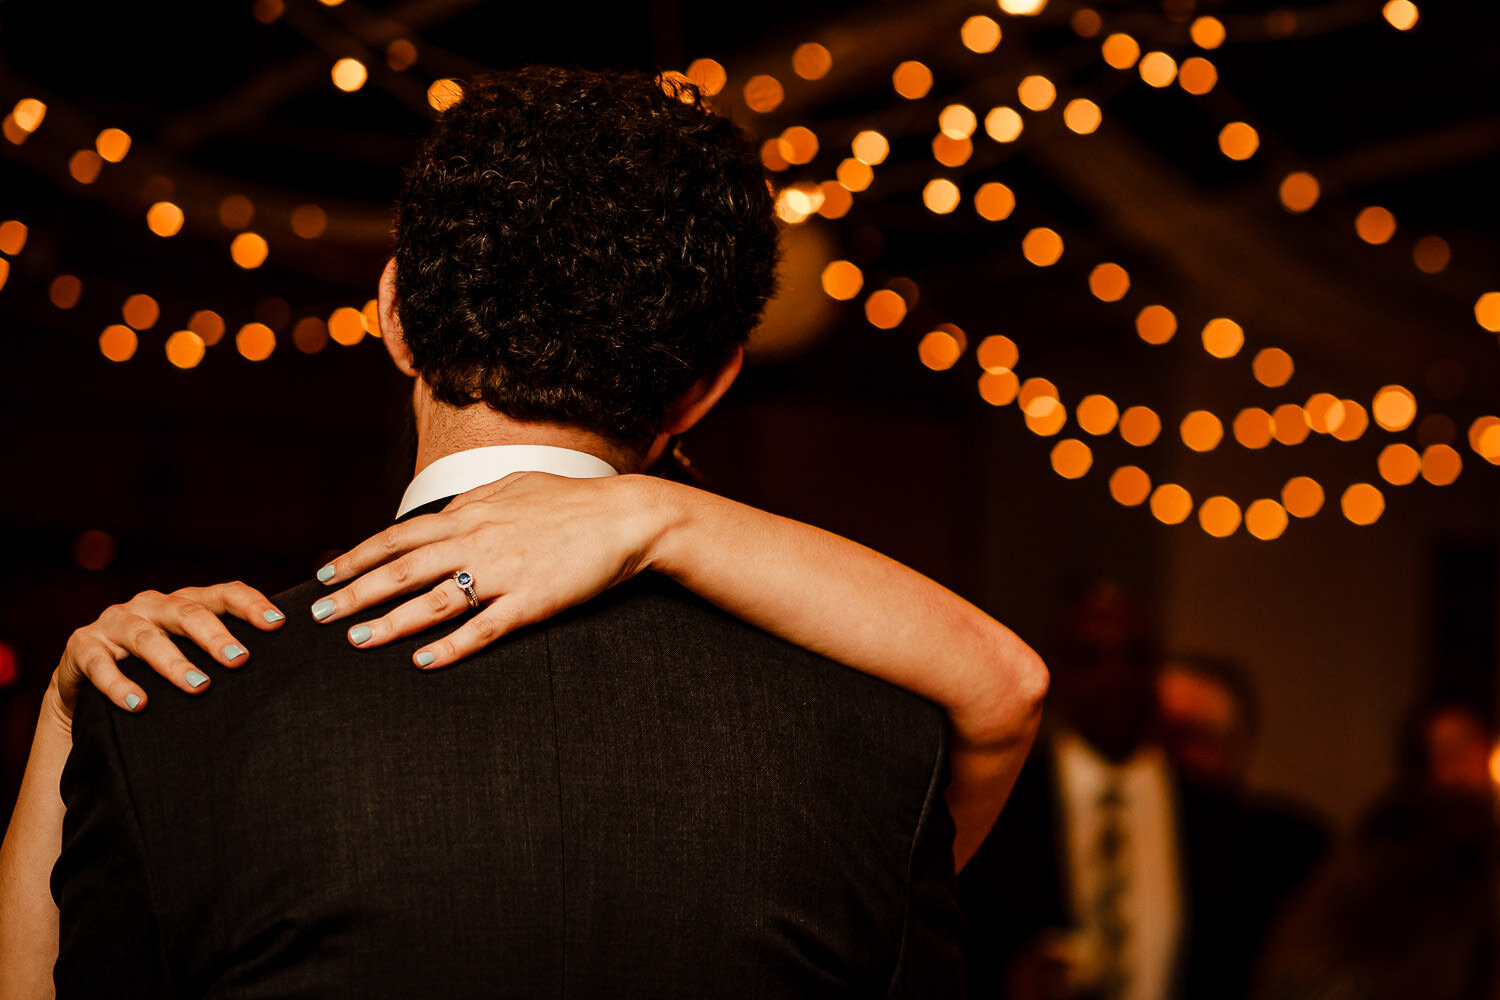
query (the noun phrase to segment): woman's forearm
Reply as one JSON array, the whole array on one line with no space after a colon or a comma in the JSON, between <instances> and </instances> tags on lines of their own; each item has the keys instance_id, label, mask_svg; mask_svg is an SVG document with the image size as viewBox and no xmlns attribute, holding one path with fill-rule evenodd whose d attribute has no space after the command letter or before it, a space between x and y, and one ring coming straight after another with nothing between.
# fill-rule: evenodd
<instances>
[{"instance_id":1,"label":"woman's forearm","mask_svg":"<svg viewBox=\"0 0 1500 1000\"><path fill-rule=\"evenodd\" d=\"M59 790L59 781L71 747L71 730L57 694L55 676L44 700L18 799L0 853L0 998L53 997L52 969L58 950L58 912L50 892L50 875L61 848L64 806Z\"/></svg>"},{"instance_id":2,"label":"woman's forearm","mask_svg":"<svg viewBox=\"0 0 1500 1000\"><path fill-rule=\"evenodd\" d=\"M646 509L659 511L644 565L667 575L727 611L782 638L930 699L948 712L953 727L952 780L948 801L960 828L956 856L965 862L991 825L1030 747L1047 685L1047 671L1035 653L1010 630L952 592L899 563L837 535L678 484L634 477Z\"/></svg>"}]
</instances>

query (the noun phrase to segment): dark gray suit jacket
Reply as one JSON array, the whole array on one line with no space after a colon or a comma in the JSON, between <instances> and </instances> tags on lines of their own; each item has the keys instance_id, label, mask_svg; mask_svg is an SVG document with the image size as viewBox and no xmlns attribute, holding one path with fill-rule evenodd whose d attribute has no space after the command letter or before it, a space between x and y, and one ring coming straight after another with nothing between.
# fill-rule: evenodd
<instances>
[{"instance_id":1,"label":"dark gray suit jacket","mask_svg":"<svg viewBox=\"0 0 1500 1000\"><path fill-rule=\"evenodd\" d=\"M663 578L649 573L446 670L422 673L410 663L419 638L361 652L348 645L343 625L317 626L306 609L326 589L310 582L276 598L290 620L275 634L231 626L252 657L241 670L225 670L192 653L214 682L202 697L185 696L136 663L126 666L150 693L148 710L127 715L90 690L81 698L62 791L68 807L62 855L52 879L62 916L59 997L942 997L956 995L962 978L946 786L945 719L932 704L776 639L717 610Z\"/></svg>"}]
</instances>

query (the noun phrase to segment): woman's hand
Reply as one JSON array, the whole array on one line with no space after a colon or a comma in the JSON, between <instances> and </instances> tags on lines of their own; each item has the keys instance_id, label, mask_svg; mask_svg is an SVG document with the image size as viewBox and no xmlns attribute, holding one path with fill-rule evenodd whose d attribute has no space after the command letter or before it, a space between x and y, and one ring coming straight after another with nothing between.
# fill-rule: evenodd
<instances>
[{"instance_id":1,"label":"woman's hand","mask_svg":"<svg viewBox=\"0 0 1500 1000\"><path fill-rule=\"evenodd\" d=\"M666 524L668 505L656 502L651 492L666 485L642 476L573 479L536 472L520 472L460 496L445 510L397 524L355 547L319 572L326 584L348 584L313 605L313 616L323 623L344 619L394 596L431 588L380 617L349 627L350 642L363 647L381 645L469 612L470 602L453 578L458 571L470 572L481 611L448 635L415 651L414 663L428 670L447 666L520 627L543 620L637 574L649 564L650 550Z\"/></svg>"},{"instance_id":2,"label":"woman's hand","mask_svg":"<svg viewBox=\"0 0 1500 1000\"><path fill-rule=\"evenodd\" d=\"M280 627L286 617L260 592L244 583L232 582L201 588L185 588L166 594L150 590L106 609L96 621L73 632L69 639L50 686L46 702L55 711L62 713L64 725L70 718L80 685L87 679L118 707L133 712L145 708L146 692L118 669L118 661L135 655L184 692L197 694L207 689L210 680L184 656L170 635L188 637L221 664L231 668L243 665L250 654L224 628L219 616L232 613L266 632Z\"/></svg>"}]
</instances>

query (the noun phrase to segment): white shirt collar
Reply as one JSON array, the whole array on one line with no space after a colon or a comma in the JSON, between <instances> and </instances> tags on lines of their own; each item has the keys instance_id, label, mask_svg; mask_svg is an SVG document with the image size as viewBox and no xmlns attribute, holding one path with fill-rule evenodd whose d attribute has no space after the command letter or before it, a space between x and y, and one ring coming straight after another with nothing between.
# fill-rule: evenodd
<instances>
[{"instance_id":1,"label":"white shirt collar","mask_svg":"<svg viewBox=\"0 0 1500 1000\"><path fill-rule=\"evenodd\" d=\"M617 470L597 456L566 448L541 445L501 445L470 449L454 453L435 460L414 477L404 493L397 514L398 518L427 503L464 492L497 481L514 472L537 471L573 478L600 478L617 475Z\"/></svg>"}]
</instances>

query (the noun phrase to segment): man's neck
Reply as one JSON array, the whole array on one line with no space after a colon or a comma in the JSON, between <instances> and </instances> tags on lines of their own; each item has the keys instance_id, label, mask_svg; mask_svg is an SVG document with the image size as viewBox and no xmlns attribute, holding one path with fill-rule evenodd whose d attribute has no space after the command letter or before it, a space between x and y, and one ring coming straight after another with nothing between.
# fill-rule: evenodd
<instances>
[{"instance_id":1,"label":"man's neck","mask_svg":"<svg viewBox=\"0 0 1500 1000\"><path fill-rule=\"evenodd\" d=\"M419 379L414 402L417 420L418 444L414 473L419 473L440 458L470 449L500 445L542 445L569 449L595 455L622 473L642 471L643 457L636 451L624 448L598 433L565 424L517 420L495 411L481 403L459 408L421 398L425 388Z\"/></svg>"}]
</instances>

